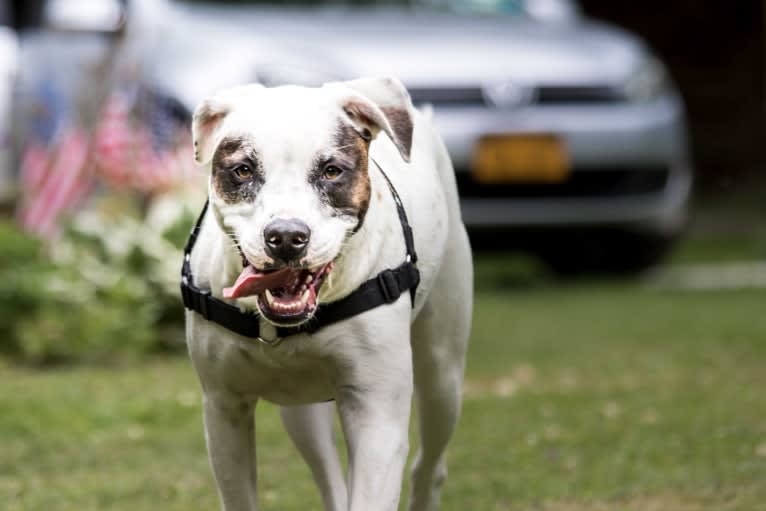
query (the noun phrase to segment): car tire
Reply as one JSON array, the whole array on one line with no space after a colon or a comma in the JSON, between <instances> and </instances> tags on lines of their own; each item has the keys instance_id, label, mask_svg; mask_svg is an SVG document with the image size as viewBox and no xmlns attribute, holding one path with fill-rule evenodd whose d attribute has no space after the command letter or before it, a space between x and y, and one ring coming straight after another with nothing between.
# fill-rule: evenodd
<instances>
[{"instance_id":1,"label":"car tire","mask_svg":"<svg viewBox=\"0 0 766 511\"><path fill-rule=\"evenodd\" d=\"M668 236L651 233L624 231L565 235L551 244L547 244L539 250L538 254L549 268L559 277L574 277L586 275L634 275L642 272L659 263L669 252L678 236Z\"/></svg>"}]
</instances>

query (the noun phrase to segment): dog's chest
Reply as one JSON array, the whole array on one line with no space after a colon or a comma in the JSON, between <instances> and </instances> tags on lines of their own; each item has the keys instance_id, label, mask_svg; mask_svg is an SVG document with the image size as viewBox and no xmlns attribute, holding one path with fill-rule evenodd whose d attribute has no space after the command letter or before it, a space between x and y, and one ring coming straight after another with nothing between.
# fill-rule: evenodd
<instances>
[{"instance_id":1,"label":"dog's chest","mask_svg":"<svg viewBox=\"0 0 766 511\"><path fill-rule=\"evenodd\" d=\"M276 347L261 346L254 341L244 341L226 336L214 338L197 339L191 347L197 369L208 374L228 392L255 399L263 399L281 405L291 405L325 401L334 398L334 389L333 364L310 350L295 349L300 343L300 339L290 339Z\"/></svg>"},{"instance_id":2,"label":"dog's chest","mask_svg":"<svg viewBox=\"0 0 766 511\"><path fill-rule=\"evenodd\" d=\"M261 398L279 405L291 405L311 403L334 399L334 386L328 372L318 363L297 367L272 368L264 365L254 365L253 370L259 372L259 378L253 382L252 388L257 394Z\"/></svg>"}]
</instances>

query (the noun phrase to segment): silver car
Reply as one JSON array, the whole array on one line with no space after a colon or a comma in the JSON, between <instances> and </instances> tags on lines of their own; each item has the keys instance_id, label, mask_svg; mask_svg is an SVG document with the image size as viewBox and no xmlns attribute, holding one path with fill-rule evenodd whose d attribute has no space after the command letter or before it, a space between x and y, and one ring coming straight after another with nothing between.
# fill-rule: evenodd
<instances>
[{"instance_id":1,"label":"silver car","mask_svg":"<svg viewBox=\"0 0 766 511\"><path fill-rule=\"evenodd\" d=\"M244 2L209 5L193 1L130 0L134 16L128 18L128 35L136 42L131 49L148 55L144 79L191 110L201 98L218 88L244 82L315 84L366 75L393 75L405 82L416 105L429 105L454 162L465 220L476 244L534 250L558 271L603 270L636 270L652 264L662 256L685 224L692 180L683 105L662 64L638 38L622 30L584 17L570 0L418 0L362 3L330 1Z\"/></svg>"},{"instance_id":2,"label":"silver car","mask_svg":"<svg viewBox=\"0 0 766 511\"><path fill-rule=\"evenodd\" d=\"M14 163L14 157L12 147L12 127L11 116L12 112L13 88L16 77L18 65L18 40L14 31L4 24L4 18L1 3L0 6L0 203L7 202L14 192L11 176Z\"/></svg>"}]
</instances>

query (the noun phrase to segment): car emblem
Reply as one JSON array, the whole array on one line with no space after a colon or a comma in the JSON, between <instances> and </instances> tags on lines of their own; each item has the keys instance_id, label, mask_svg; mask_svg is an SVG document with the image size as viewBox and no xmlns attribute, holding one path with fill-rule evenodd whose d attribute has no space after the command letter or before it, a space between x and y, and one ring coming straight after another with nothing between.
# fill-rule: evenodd
<instances>
[{"instance_id":1,"label":"car emblem","mask_svg":"<svg viewBox=\"0 0 766 511\"><path fill-rule=\"evenodd\" d=\"M483 93L485 100L489 104L501 108L512 108L530 104L533 100L534 92L533 88L525 86L509 81L502 81L484 86Z\"/></svg>"}]
</instances>

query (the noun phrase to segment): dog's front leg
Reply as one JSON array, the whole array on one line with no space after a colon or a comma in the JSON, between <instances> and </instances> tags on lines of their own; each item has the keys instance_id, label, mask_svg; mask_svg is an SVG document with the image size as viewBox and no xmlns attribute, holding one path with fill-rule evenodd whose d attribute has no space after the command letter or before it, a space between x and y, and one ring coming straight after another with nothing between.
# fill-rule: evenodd
<instances>
[{"instance_id":1,"label":"dog's front leg","mask_svg":"<svg viewBox=\"0 0 766 511\"><path fill-rule=\"evenodd\" d=\"M408 450L408 427L413 386L412 381L410 348L408 343L398 343L398 353L387 352L386 356L365 360L357 360L350 377L344 378L338 392L338 405L349 454L349 511L395 511L398 506L403 472Z\"/></svg>"},{"instance_id":2,"label":"dog's front leg","mask_svg":"<svg viewBox=\"0 0 766 511\"><path fill-rule=\"evenodd\" d=\"M205 393L203 406L206 441L211 464L217 484L224 511L257 511L255 450L254 445L254 404L228 393L211 393Z\"/></svg>"}]
</instances>

